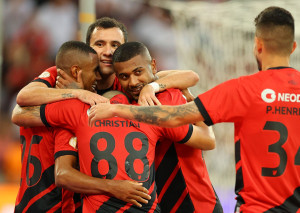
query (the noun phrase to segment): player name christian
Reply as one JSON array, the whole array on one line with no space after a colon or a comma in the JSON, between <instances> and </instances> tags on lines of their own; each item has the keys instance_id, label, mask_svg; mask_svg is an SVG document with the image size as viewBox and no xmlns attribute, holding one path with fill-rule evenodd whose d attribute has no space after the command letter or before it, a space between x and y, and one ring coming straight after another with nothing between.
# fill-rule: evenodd
<instances>
[{"instance_id":1,"label":"player name christian","mask_svg":"<svg viewBox=\"0 0 300 213\"><path fill-rule=\"evenodd\" d=\"M120 121L121 120L97 120L97 122L96 120L94 124L96 128L97 127L135 127L140 128L140 126L139 122L136 122L124 120Z\"/></svg>"},{"instance_id":2,"label":"player name christian","mask_svg":"<svg viewBox=\"0 0 300 213\"><path fill-rule=\"evenodd\" d=\"M266 111L267 115L269 113L275 114L290 115L295 115L299 116L300 114L300 108L294 107L290 107L274 106L268 106L266 107Z\"/></svg>"}]
</instances>

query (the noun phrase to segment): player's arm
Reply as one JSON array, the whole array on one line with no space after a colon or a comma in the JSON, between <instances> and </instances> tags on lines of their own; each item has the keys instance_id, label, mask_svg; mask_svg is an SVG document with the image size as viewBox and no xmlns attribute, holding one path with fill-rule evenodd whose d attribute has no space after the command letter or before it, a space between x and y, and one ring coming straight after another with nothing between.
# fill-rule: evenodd
<instances>
[{"instance_id":1,"label":"player's arm","mask_svg":"<svg viewBox=\"0 0 300 213\"><path fill-rule=\"evenodd\" d=\"M127 180L116 180L102 179L89 176L82 173L76 169L77 164L77 160L76 156L70 155L65 155L58 157L55 161L55 183L58 187L62 187L67 189L78 193L93 194L105 194L109 196L112 196L124 201L141 207L141 203L147 203L151 198L147 189L142 186L142 183L135 182Z\"/></svg>"},{"instance_id":2,"label":"player's arm","mask_svg":"<svg viewBox=\"0 0 300 213\"><path fill-rule=\"evenodd\" d=\"M155 104L160 105L160 104L159 100L155 97L155 93L163 91L167 89L174 88L176 88L182 90L186 89L193 86L199 81L199 77L198 74L191 70L168 70L164 71L161 71L156 74L157 78L155 81L149 84L144 86L140 93L138 103L141 105L145 106L150 105L150 106Z\"/></svg>"},{"instance_id":3,"label":"player's arm","mask_svg":"<svg viewBox=\"0 0 300 213\"><path fill-rule=\"evenodd\" d=\"M185 144L186 145L191 146L191 147L203 150L211 150L215 148L215 136L212 127L208 127L205 123L201 121L202 122L198 122L194 125L193 126L193 132L190 138Z\"/></svg>"},{"instance_id":4,"label":"player's arm","mask_svg":"<svg viewBox=\"0 0 300 213\"><path fill-rule=\"evenodd\" d=\"M204 119L197 107L194 101L193 101L183 105L171 106L164 105L145 107L141 106L137 106L118 104L111 105L105 104L98 104L92 107L90 111L89 118L89 124L91 127L96 120L104 119L116 116L121 117L128 119L164 127L175 127L200 121L203 121Z\"/></svg>"},{"instance_id":5,"label":"player's arm","mask_svg":"<svg viewBox=\"0 0 300 213\"><path fill-rule=\"evenodd\" d=\"M23 106L33 106L40 105L66 99L75 98L77 98L79 94L78 94L76 90L67 89L65 90L59 90L52 88L47 87L47 85L41 82L31 82L19 91L18 95L16 100L18 105Z\"/></svg>"},{"instance_id":6,"label":"player's arm","mask_svg":"<svg viewBox=\"0 0 300 213\"><path fill-rule=\"evenodd\" d=\"M19 91L16 100L17 104L21 106L33 106L45 104L68 99L76 98L87 104L93 105L97 103L107 102L107 99L95 93L85 90L81 89L83 85L81 77L81 72L79 72L78 78L79 84L69 84L69 89L61 89L49 88L45 83L39 82L32 82L27 85Z\"/></svg>"},{"instance_id":7,"label":"player's arm","mask_svg":"<svg viewBox=\"0 0 300 213\"><path fill-rule=\"evenodd\" d=\"M159 92L166 90L164 89L176 88L181 90L186 89L195 85L199 80L199 75L195 72L191 70L164 70L166 71L161 71L156 73L156 76L158 76L158 80L154 80L159 84Z\"/></svg>"},{"instance_id":8,"label":"player's arm","mask_svg":"<svg viewBox=\"0 0 300 213\"><path fill-rule=\"evenodd\" d=\"M187 102L190 102L194 100L196 98L194 96L190 91L188 87L187 89L181 90L182 93L186 99Z\"/></svg>"},{"instance_id":9,"label":"player's arm","mask_svg":"<svg viewBox=\"0 0 300 213\"><path fill-rule=\"evenodd\" d=\"M26 127L31 126L29 127L38 126L44 126L44 125L40 117L40 106L21 107L18 105L16 105L13 111L12 116L12 122L19 126L23 126Z\"/></svg>"}]
</instances>

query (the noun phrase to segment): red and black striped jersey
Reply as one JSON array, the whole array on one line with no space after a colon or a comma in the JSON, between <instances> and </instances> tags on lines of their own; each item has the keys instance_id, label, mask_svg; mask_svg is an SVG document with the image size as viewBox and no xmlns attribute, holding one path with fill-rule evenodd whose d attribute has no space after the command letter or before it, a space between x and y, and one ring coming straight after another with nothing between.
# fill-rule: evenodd
<instances>
[{"instance_id":1,"label":"red and black striped jersey","mask_svg":"<svg viewBox=\"0 0 300 213\"><path fill-rule=\"evenodd\" d=\"M300 135L299 131L300 119L300 72L292 68L286 67L279 67L261 71L255 74L234 79L227 81L200 95L195 100L195 102L208 125L223 122L233 122L235 128L234 132L235 146L236 172L236 182L235 191L237 195L237 212L299 212L300 204L300 145L299 141Z\"/></svg>"},{"instance_id":2,"label":"red and black striped jersey","mask_svg":"<svg viewBox=\"0 0 300 213\"><path fill-rule=\"evenodd\" d=\"M46 212L44 211L74 212L73 192L56 187L54 177L54 155L56 151L63 151L67 153L78 153L75 149L69 145L69 140L73 135L67 130L51 128L41 127L28 128L20 127L20 135L22 154L22 160L21 181L19 190L16 201L15 212ZM40 82L44 83L49 87L54 87L57 74L56 67L54 66L46 70L38 77L33 80L35 82Z\"/></svg>"},{"instance_id":3,"label":"red and black striped jersey","mask_svg":"<svg viewBox=\"0 0 300 213\"><path fill-rule=\"evenodd\" d=\"M171 140L165 140L159 142L156 148L155 164L156 168L156 178L158 198L162 211L163 212L179 212L192 213L194 212L209 213L223 212L223 209L211 183L203 156L202 155L202 150L192 148L182 144L173 143ZM186 103L186 101L179 89L169 89L165 92L156 94L157 97L163 105L178 105Z\"/></svg>"},{"instance_id":4,"label":"red and black striped jersey","mask_svg":"<svg viewBox=\"0 0 300 213\"><path fill-rule=\"evenodd\" d=\"M68 131L42 127L38 127L28 128L20 127L20 133L22 153L22 160L21 181L19 190L16 201L15 212L43 212L47 211L56 212L74 212L74 203L72 197L74 193L55 186L54 171L54 152L56 148L55 145L54 138L59 141L69 141L73 135ZM60 146L60 149L69 150L73 148L67 145L67 147Z\"/></svg>"},{"instance_id":5,"label":"red and black striped jersey","mask_svg":"<svg viewBox=\"0 0 300 213\"><path fill-rule=\"evenodd\" d=\"M193 126L189 125L176 128L163 128L145 124L116 117L109 119L95 121L92 128L88 126L88 115L90 106L75 99L49 104L41 108L41 117L45 125L50 126L62 126L72 131L77 136L80 171L91 176L106 179L132 180L140 182L149 190L151 196L151 200L140 208L106 195L89 195L87 194L83 196L83 212L161 212L157 202L154 166L155 147L159 138L167 137L179 143L183 143L189 140L193 130Z\"/></svg>"}]
</instances>

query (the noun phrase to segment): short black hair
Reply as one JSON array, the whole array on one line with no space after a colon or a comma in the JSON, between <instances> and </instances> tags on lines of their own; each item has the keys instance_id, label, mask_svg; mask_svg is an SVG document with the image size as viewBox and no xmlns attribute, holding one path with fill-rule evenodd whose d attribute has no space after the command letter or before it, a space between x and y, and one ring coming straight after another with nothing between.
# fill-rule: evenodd
<instances>
[{"instance_id":1,"label":"short black hair","mask_svg":"<svg viewBox=\"0 0 300 213\"><path fill-rule=\"evenodd\" d=\"M97 52L91 47L83 42L79 41L68 41L64 43L63 43L59 49L56 55L56 65L58 68L62 68L62 69L69 65L69 63L66 64L67 60L66 58L71 55L71 57L74 56L73 59L74 60L77 58L75 53L79 53L79 55L84 55L88 56L90 53L98 55L97 54Z\"/></svg>"},{"instance_id":2,"label":"short black hair","mask_svg":"<svg viewBox=\"0 0 300 213\"><path fill-rule=\"evenodd\" d=\"M148 56L151 61L151 57L149 52L147 48L143 43L134 41L135 42L128 42L121 45L116 49L114 53L112 58L112 62L113 64L116 62L124 62L129 60L134 57L138 55Z\"/></svg>"},{"instance_id":3,"label":"short black hair","mask_svg":"<svg viewBox=\"0 0 300 213\"><path fill-rule=\"evenodd\" d=\"M255 19L255 25L256 27L273 25L276 26L288 26L292 31L294 34L294 19L291 13L283 8L279 7L271 6L273 7L269 7L262 11Z\"/></svg>"},{"instance_id":4,"label":"short black hair","mask_svg":"<svg viewBox=\"0 0 300 213\"><path fill-rule=\"evenodd\" d=\"M120 22L113 18L107 17L103 17L99 19L98 19L93 23L90 25L87 31L86 38L86 44L90 45L91 34L93 33L94 29L98 27L99 28L107 29L114 28L119 28L122 32L123 33L124 41L127 42L128 40L128 33L126 28L124 24Z\"/></svg>"},{"instance_id":5,"label":"short black hair","mask_svg":"<svg viewBox=\"0 0 300 213\"><path fill-rule=\"evenodd\" d=\"M256 28L256 36L261 38L265 40L270 51L280 52L284 54L290 54L292 49L295 36L295 32L294 19L291 13L285 9L280 7L273 6L265 9L256 17L254 21Z\"/></svg>"}]
</instances>

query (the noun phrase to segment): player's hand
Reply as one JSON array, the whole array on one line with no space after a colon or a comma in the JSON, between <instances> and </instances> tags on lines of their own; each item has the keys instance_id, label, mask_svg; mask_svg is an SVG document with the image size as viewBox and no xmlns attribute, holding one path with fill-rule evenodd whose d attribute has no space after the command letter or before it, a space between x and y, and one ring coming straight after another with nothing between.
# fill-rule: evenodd
<instances>
[{"instance_id":1,"label":"player's hand","mask_svg":"<svg viewBox=\"0 0 300 213\"><path fill-rule=\"evenodd\" d=\"M191 93L189 89L187 88L188 89L181 90L181 91L186 98L187 102L190 102L194 100L195 98Z\"/></svg>"},{"instance_id":2,"label":"player's hand","mask_svg":"<svg viewBox=\"0 0 300 213\"><path fill-rule=\"evenodd\" d=\"M77 90L75 91L74 91L78 99L83 102L92 105L90 106L94 106L96 104L105 103L109 103L109 99L106 98L102 96L92 92L85 90Z\"/></svg>"},{"instance_id":3,"label":"player's hand","mask_svg":"<svg viewBox=\"0 0 300 213\"><path fill-rule=\"evenodd\" d=\"M62 70L61 69L57 69L58 74L57 77L56 84L56 88L65 89L83 89L84 87L81 74L82 74L82 71L79 71L77 78L77 81L75 81L72 77L67 74Z\"/></svg>"},{"instance_id":4,"label":"player's hand","mask_svg":"<svg viewBox=\"0 0 300 213\"><path fill-rule=\"evenodd\" d=\"M89 126L92 127L95 121L103 119L110 118L114 116L112 110L114 106L114 104L106 103L99 103L101 104L94 105L90 108L89 117Z\"/></svg>"},{"instance_id":5,"label":"player's hand","mask_svg":"<svg viewBox=\"0 0 300 213\"><path fill-rule=\"evenodd\" d=\"M138 103L139 105L144 106L148 106L161 105L160 101L159 101L155 95L155 93L153 87L150 85L145 85L141 91L139 96Z\"/></svg>"},{"instance_id":6,"label":"player's hand","mask_svg":"<svg viewBox=\"0 0 300 213\"><path fill-rule=\"evenodd\" d=\"M142 203L147 204L151 197L149 194L149 192L146 188L142 186L142 183L135 182L127 180L112 180L109 185L109 191L112 195L118 199L119 199L128 203L130 203L139 207L142 207Z\"/></svg>"}]
</instances>

